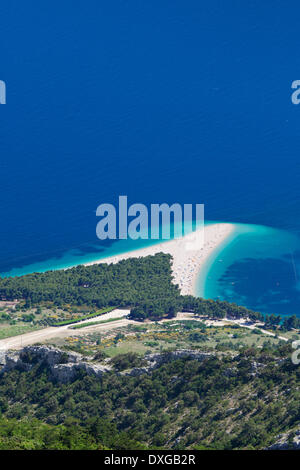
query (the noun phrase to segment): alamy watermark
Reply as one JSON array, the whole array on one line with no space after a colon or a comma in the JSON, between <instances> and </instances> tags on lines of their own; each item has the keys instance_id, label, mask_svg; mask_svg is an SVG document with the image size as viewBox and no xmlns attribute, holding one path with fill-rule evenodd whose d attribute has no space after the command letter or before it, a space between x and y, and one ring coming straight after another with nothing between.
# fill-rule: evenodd
<instances>
[{"instance_id":1,"label":"alamy watermark","mask_svg":"<svg viewBox=\"0 0 300 470\"><path fill-rule=\"evenodd\" d=\"M6 104L6 83L4 81L0 80L0 104Z\"/></svg>"},{"instance_id":2,"label":"alamy watermark","mask_svg":"<svg viewBox=\"0 0 300 470\"><path fill-rule=\"evenodd\" d=\"M296 350L292 353L291 359L293 364L295 365L299 365L300 363L300 340L297 340L292 342L292 348Z\"/></svg>"},{"instance_id":3,"label":"alamy watermark","mask_svg":"<svg viewBox=\"0 0 300 470\"><path fill-rule=\"evenodd\" d=\"M118 209L112 204L106 203L99 205L96 211L96 216L102 218L97 224L96 231L97 237L101 240L111 239L112 240L118 239L123 240L129 238L135 240L139 239L168 240L185 236L185 249L190 250L194 250L202 248L204 241L204 204L185 204L173 203L170 207L167 203L157 204L151 204L150 212L145 204L135 203L128 206L128 201L127 196L119 196ZM171 234L171 223L173 223L173 237Z\"/></svg>"},{"instance_id":4,"label":"alamy watermark","mask_svg":"<svg viewBox=\"0 0 300 470\"><path fill-rule=\"evenodd\" d=\"M291 96L291 100L293 104L298 105L300 102L300 80L294 80L291 85L291 88L296 91L294 91Z\"/></svg>"}]
</instances>

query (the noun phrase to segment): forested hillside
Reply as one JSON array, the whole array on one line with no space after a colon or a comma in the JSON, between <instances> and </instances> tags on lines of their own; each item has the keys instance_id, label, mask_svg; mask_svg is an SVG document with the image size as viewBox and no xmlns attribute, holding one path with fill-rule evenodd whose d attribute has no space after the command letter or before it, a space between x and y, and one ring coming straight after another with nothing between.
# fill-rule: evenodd
<instances>
[{"instance_id":1,"label":"forested hillside","mask_svg":"<svg viewBox=\"0 0 300 470\"><path fill-rule=\"evenodd\" d=\"M118 433L116 426L104 420L98 419L91 419L86 423L85 427L80 426L71 419L67 419L63 425L52 425L36 419L7 419L2 417L0 420L0 450L92 450L121 449L145 449L145 446L132 439L126 432Z\"/></svg>"},{"instance_id":2,"label":"forested hillside","mask_svg":"<svg viewBox=\"0 0 300 470\"><path fill-rule=\"evenodd\" d=\"M0 379L0 406L3 416L10 419L36 418L51 426L70 425L86 429L87 435L82 445L89 445L89 437L92 433L90 444L102 443L107 446L112 445L106 435L108 429L128 439L115 440L114 448L123 448L127 446L158 446L164 448L260 449L273 443L279 433L287 432L291 437L300 424L300 369L290 361L291 350L289 344L278 348L244 349L234 356L226 355L213 356L201 362L189 358L169 361L150 373L134 377L118 375L113 371L104 375L101 379L81 373L71 383L61 384L53 382L46 365L36 364L30 372L15 370L6 373ZM54 430L49 427L49 434L64 443L66 431ZM103 427L103 420L114 428ZM119 370L118 360L114 359L115 368Z\"/></svg>"},{"instance_id":3,"label":"forested hillside","mask_svg":"<svg viewBox=\"0 0 300 470\"><path fill-rule=\"evenodd\" d=\"M132 307L131 317L140 320L148 318L155 320L167 316L173 316L182 309L217 318L221 318L225 316L240 317L249 317L253 319L263 319L261 314L227 302L218 302L208 301L190 296L181 296L178 286L172 283L171 255L160 253L153 256L127 259L116 264L101 264L89 266L80 266L69 269L30 274L18 277L0 279L0 299L6 300L22 299L25 303L25 308L51 302L58 307L62 307L66 305L87 306L92 309L111 306Z\"/></svg>"},{"instance_id":4,"label":"forested hillside","mask_svg":"<svg viewBox=\"0 0 300 470\"><path fill-rule=\"evenodd\" d=\"M39 304L43 302L51 302L58 307L67 304L79 306L86 305L92 307L104 307L112 305L125 306L133 306L148 303L155 304L156 316L174 313L179 302L180 293L178 287L172 283L170 255L161 253L154 256L149 256L144 258L123 260L116 264L99 264L86 267L80 266L65 270L50 271L43 273L36 273L14 278L5 278L0 280L0 298L5 300L24 299L28 306Z\"/></svg>"}]
</instances>

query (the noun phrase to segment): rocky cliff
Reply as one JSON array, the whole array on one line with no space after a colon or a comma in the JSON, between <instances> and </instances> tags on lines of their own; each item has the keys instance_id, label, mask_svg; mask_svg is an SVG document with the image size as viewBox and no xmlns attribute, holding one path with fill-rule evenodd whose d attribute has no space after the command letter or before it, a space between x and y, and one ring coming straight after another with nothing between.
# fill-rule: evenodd
<instances>
[{"instance_id":1,"label":"rocky cliff","mask_svg":"<svg viewBox=\"0 0 300 470\"><path fill-rule=\"evenodd\" d=\"M146 366L138 368L136 367L124 372L115 372L107 361L101 363L88 360L78 353L63 351L53 347L47 346L28 346L19 351L13 351L1 352L0 357L0 374L2 374L16 368L28 371L37 364L44 364L48 366L54 379L60 382L65 383L76 377L78 371L84 371L89 375L93 375L99 377L106 373L112 372L124 375L136 376L150 372L164 363L173 360L186 357L190 357L195 360L202 361L211 356L211 354L193 350L180 350L159 354L150 354L145 356Z\"/></svg>"},{"instance_id":2,"label":"rocky cliff","mask_svg":"<svg viewBox=\"0 0 300 470\"><path fill-rule=\"evenodd\" d=\"M300 450L300 429L297 430L290 433L284 433L277 436L277 438L276 442L267 448L267 450Z\"/></svg>"}]
</instances>

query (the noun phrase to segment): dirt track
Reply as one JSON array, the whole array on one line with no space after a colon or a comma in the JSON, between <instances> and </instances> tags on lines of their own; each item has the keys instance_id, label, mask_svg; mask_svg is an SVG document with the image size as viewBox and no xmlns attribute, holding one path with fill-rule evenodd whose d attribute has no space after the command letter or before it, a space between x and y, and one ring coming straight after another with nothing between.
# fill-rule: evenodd
<instances>
[{"instance_id":1,"label":"dirt track","mask_svg":"<svg viewBox=\"0 0 300 470\"><path fill-rule=\"evenodd\" d=\"M21 349L22 347L45 341L52 338L59 338L69 336L77 336L87 334L93 331L106 330L121 326L124 326L130 323L135 323L126 318L130 310L120 309L115 309L113 311L95 318L88 319L78 323L77 324L108 320L114 318L118 318L124 316L124 319L113 322L106 323L83 328L84 329L71 329L69 325L58 327L49 327L36 331L0 340L0 350L13 349Z\"/></svg>"},{"instance_id":2,"label":"dirt track","mask_svg":"<svg viewBox=\"0 0 300 470\"><path fill-rule=\"evenodd\" d=\"M15 349L20 349L25 346L31 345L44 342L52 338L61 338L69 336L80 336L97 331L105 331L137 322L126 318L130 311L123 309L116 309L111 312L102 315L98 317L85 320L77 324L113 319L114 318L124 317L124 319L102 324L94 325L80 329L71 329L72 324L59 327L50 327L40 330L0 340L0 350ZM259 329L261 332L270 336L275 336L275 334L262 328L260 324L256 324L248 325L243 319L239 320L228 320L224 319L220 320L205 320L200 317L196 317L192 314L179 312L176 317L177 320L197 320L213 326L222 326L232 324L237 324L240 326L251 329ZM289 341L286 337L279 336L279 338L285 341ZM166 319L161 321L163 322L170 321Z\"/></svg>"}]
</instances>

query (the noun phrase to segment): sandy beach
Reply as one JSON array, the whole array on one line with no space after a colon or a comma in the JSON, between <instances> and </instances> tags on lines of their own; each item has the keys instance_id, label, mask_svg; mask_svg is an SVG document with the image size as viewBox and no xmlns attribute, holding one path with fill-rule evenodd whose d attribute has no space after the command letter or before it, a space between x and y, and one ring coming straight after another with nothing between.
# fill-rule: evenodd
<instances>
[{"instance_id":1,"label":"sandy beach","mask_svg":"<svg viewBox=\"0 0 300 470\"><path fill-rule=\"evenodd\" d=\"M153 245L147 247L87 263L84 265L89 265L103 263L116 263L122 260L135 257L143 257L161 252L169 254L173 257L172 269L173 273L173 283L178 284L183 295L194 295L196 292L196 284L199 273L207 260L219 246L233 232L235 225L226 223L217 223L205 226L203 231L195 232L180 238ZM55 338L85 334L95 330L103 331L118 327L125 326L134 322L126 318L130 310L122 309L117 309L101 316L101 320L116 318L116 322L96 325L92 325L81 330L72 330L69 325L58 327L50 327L14 337L7 338L0 341L0 350L6 350L11 348L18 349L28 345L33 344ZM94 322L98 319L93 318L84 322Z\"/></svg>"},{"instance_id":2,"label":"sandy beach","mask_svg":"<svg viewBox=\"0 0 300 470\"><path fill-rule=\"evenodd\" d=\"M177 239L167 241L140 249L94 261L86 264L87 265L102 263L116 263L122 260L130 258L143 257L161 252L172 255L173 259L172 269L175 284L178 284L183 295L195 295L197 279L201 269L207 260L218 246L225 241L234 230L234 225L227 223L216 223L204 227L203 236L203 243L201 243L202 231L196 232ZM192 242L194 236L199 237L199 244Z\"/></svg>"}]
</instances>

